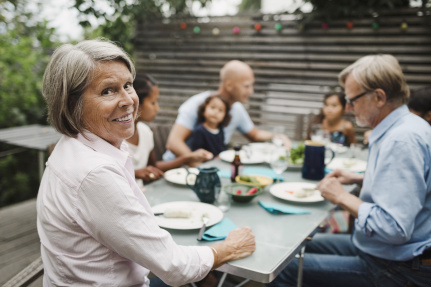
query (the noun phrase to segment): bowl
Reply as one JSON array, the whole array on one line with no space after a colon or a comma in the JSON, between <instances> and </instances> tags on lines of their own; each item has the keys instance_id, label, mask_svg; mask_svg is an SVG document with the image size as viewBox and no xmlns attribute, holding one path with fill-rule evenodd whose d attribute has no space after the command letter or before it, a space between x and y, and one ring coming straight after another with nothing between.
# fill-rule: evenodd
<instances>
[{"instance_id":1,"label":"bowl","mask_svg":"<svg viewBox=\"0 0 431 287\"><path fill-rule=\"evenodd\" d=\"M262 194L263 190L262 187L255 185L247 185L239 183L233 183L231 184L223 187L224 192L228 193L232 196L232 200L239 203L245 203L250 202L254 198L259 195ZM257 190L256 192L250 195L246 195L246 193L252 188L256 188ZM241 190L241 194L236 193Z\"/></svg>"},{"instance_id":2,"label":"bowl","mask_svg":"<svg viewBox=\"0 0 431 287\"><path fill-rule=\"evenodd\" d=\"M236 176L235 180L238 184L239 183L250 186L259 186L263 188L273 183L273 179L272 178L260 175L253 175L249 174L251 175L246 175L246 177L253 177L256 182L252 181L246 181L241 179L244 178L244 175L242 175Z\"/></svg>"}]
</instances>

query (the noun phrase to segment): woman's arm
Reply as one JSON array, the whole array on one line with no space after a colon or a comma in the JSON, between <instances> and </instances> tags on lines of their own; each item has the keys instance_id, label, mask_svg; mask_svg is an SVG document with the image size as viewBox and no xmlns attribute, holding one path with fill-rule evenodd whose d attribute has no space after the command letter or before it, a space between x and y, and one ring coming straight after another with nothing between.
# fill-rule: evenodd
<instances>
[{"instance_id":1,"label":"woman's arm","mask_svg":"<svg viewBox=\"0 0 431 287\"><path fill-rule=\"evenodd\" d=\"M347 139L348 143L357 143L357 142L353 125L350 121L346 121L345 128L345 135Z\"/></svg>"},{"instance_id":2,"label":"woman's arm","mask_svg":"<svg viewBox=\"0 0 431 287\"><path fill-rule=\"evenodd\" d=\"M214 256L214 264L212 270L217 268L227 262L230 261L246 257L250 255L254 252L256 248L255 243L255 237L250 227L243 227L243 228L232 230L224 241L211 246Z\"/></svg>"}]
</instances>

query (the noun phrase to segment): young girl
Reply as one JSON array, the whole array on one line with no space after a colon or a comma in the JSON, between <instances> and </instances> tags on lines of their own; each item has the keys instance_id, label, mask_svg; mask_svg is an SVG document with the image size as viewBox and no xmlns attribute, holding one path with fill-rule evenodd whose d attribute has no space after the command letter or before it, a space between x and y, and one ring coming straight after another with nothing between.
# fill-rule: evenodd
<instances>
[{"instance_id":1,"label":"young girl","mask_svg":"<svg viewBox=\"0 0 431 287\"><path fill-rule=\"evenodd\" d=\"M198 107L198 124L187 141L187 144L192 151L202 148L212 153L214 157L218 155L221 152L227 149L226 145L224 142L224 132L223 127L227 126L231 117L229 113L230 108L228 103L217 94L213 94L206 98L206 100Z\"/></svg>"},{"instance_id":2,"label":"young girl","mask_svg":"<svg viewBox=\"0 0 431 287\"><path fill-rule=\"evenodd\" d=\"M208 160L211 154L201 149L175 159L171 161L156 161L156 157L154 151L154 141L153 134L150 128L141 121L152 122L158 113L159 107L158 103L159 91L157 83L151 76L144 74L138 74L134 83L134 88L139 98L139 106L138 117L135 123L135 132L133 136L127 140L129 148L129 152L133 159L133 163L135 170L135 175L138 184L143 189L143 183L151 182L164 176L164 171L197 161L204 161Z\"/></svg>"},{"instance_id":3,"label":"young girl","mask_svg":"<svg viewBox=\"0 0 431 287\"><path fill-rule=\"evenodd\" d=\"M351 122L344 119L345 109L346 102L344 93L331 92L324 95L324 105L322 109L320 114L315 117L308 130L307 139L311 139L312 133L312 126L317 124L321 124L321 129L329 133L330 141L334 143L338 143L348 147L352 143L356 143L356 140L353 126Z\"/></svg>"}]
</instances>

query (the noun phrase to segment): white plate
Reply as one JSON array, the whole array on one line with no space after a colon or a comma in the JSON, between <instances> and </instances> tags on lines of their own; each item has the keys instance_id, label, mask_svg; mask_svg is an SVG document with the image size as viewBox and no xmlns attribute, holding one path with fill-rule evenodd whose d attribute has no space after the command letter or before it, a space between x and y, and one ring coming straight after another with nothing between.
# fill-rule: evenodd
<instances>
[{"instance_id":1,"label":"white plate","mask_svg":"<svg viewBox=\"0 0 431 287\"><path fill-rule=\"evenodd\" d=\"M257 164L264 163L264 154L255 150L252 150L250 157L247 157L247 153L243 150L241 150L240 153L240 159L242 164ZM235 152L234 150L228 150L221 152L219 155L221 160L225 161L226 162L232 162L234 158Z\"/></svg>"},{"instance_id":2,"label":"white plate","mask_svg":"<svg viewBox=\"0 0 431 287\"><path fill-rule=\"evenodd\" d=\"M206 226L211 226L219 222L223 219L223 212L218 208L212 205L204 203L199 202L185 201L178 201L176 202L169 202L160 204L152 207L153 212L156 213L163 212L168 209L183 209L191 212L192 216L189 218L166 218L162 215L156 216L156 222L160 227L174 229L183 230L200 229L203 223L202 220L202 215L206 213L210 219Z\"/></svg>"},{"instance_id":3,"label":"white plate","mask_svg":"<svg viewBox=\"0 0 431 287\"><path fill-rule=\"evenodd\" d=\"M285 182L277 184L271 186L270 191L272 195L281 199L297 202L319 202L324 200L320 193L320 191L316 190L313 195L308 197L302 198L295 197L293 193L289 193L288 191L292 191L295 192L303 188L315 188L316 184L311 183L299 182Z\"/></svg>"},{"instance_id":4,"label":"white plate","mask_svg":"<svg viewBox=\"0 0 431 287\"><path fill-rule=\"evenodd\" d=\"M181 185L186 185L186 181L187 171L185 168L179 168L175 169L172 169L165 172L165 179L169 182ZM190 173L199 174L199 170L196 168L189 168Z\"/></svg>"},{"instance_id":5,"label":"white plate","mask_svg":"<svg viewBox=\"0 0 431 287\"><path fill-rule=\"evenodd\" d=\"M327 168L332 170L337 169L342 169L347 170L353 172L365 172L367 166L367 162L363 160L357 159L345 158L341 158L335 157L327 166Z\"/></svg>"}]
</instances>

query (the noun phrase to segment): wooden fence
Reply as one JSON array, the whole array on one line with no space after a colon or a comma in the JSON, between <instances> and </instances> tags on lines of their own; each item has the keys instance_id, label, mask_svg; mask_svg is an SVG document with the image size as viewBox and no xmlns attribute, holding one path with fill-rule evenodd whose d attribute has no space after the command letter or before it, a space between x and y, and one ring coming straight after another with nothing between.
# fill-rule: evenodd
<instances>
[{"instance_id":1,"label":"wooden fence","mask_svg":"<svg viewBox=\"0 0 431 287\"><path fill-rule=\"evenodd\" d=\"M300 27L294 15L243 15L227 17L172 19L157 23L139 23L135 39L136 51L135 58L138 71L144 71L151 74L159 81L161 94L160 101L161 109L155 122L171 124L175 119L179 105L192 95L205 90L216 90L218 86L218 73L223 64L232 59L239 59L249 64L255 72L255 93L246 106L255 124L267 126L275 124L285 124L288 136L300 140L305 136L304 132L310 118L309 113L317 113L322 105L323 94L338 87L337 76L340 71L360 57L368 54L385 53L393 54L399 60L411 89L431 83L431 29L429 12L413 9L408 9L392 11L358 19L341 20L327 23L312 23L304 29ZM357 129L357 133L360 139L364 129ZM262 27L259 32L254 27L258 22ZM234 26L240 29L238 34L233 33Z\"/></svg>"}]
</instances>

